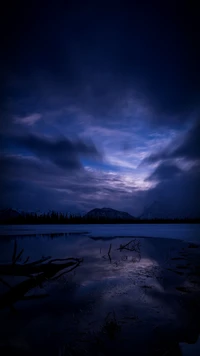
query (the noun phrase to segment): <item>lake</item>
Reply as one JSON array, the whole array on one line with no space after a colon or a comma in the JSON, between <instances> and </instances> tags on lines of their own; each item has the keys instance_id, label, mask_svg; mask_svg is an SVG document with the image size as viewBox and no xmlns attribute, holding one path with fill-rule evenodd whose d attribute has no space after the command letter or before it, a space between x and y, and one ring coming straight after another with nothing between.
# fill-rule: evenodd
<instances>
[{"instance_id":1,"label":"lake","mask_svg":"<svg viewBox=\"0 0 200 356\"><path fill-rule=\"evenodd\" d=\"M168 238L183 239L189 241L194 241L198 242L200 239L200 224L98 224L93 225L91 224L78 225L4 225L0 226L0 235L27 235L34 234L74 232L86 232L87 235L92 236L100 237L119 236L135 236Z\"/></svg>"},{"instance_id":2,"label":"lake","mask_svg":"<svg viewBox=\"0 0 200 356\"><path fill-rule=\"evenodd\" d=\"M78 225L2 226L0 231L0 263L7 266L12 260L15 243L17 250L16 254L24 250L16 264L25 266L39 259L47 257L54 259L75 258L84 260L70 273L66 268L64 275L48 279L26 292L27 300L17 300L14 304L14 309L5 303L0 311L0 354L27 355L111 355L132 355L133 351L138 355L162 355L170 349L173 355L184 355L184 343L197 343L200 327L200 314L199 295L200 287L199 274L195 272L199 266L200 250L198 245L200 234L200 225L171 225ZM37 277L6 276L1 275L2 280L9 284L11 288L0 282L0 296L6 295L13 288L29 278ZM192 345L189 350L191 356L193 351Z\"/></svg>"}]
</instances>

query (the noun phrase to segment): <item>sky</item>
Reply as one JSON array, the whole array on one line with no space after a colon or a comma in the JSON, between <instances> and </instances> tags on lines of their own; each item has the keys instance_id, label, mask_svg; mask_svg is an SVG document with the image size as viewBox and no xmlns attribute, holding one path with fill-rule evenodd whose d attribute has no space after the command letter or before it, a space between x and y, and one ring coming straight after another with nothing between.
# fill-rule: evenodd
<instances>
[{"instance_id":1,"label":"sky","mask_svg":"<svg viewBox=\"0 0 200 356\"><path fill-rule=\"evenodd\" d=\"M200 32L198 11L194 2L174 1L85 1L67 1L53 1L18 2L14 5L8 1L2 13L1 69L0 174L0 209L10 207L30 211L43 211L54 210L84 213L93 208L109 207L126 211L136 216L142 213L143 209L155 200L163 202L178 213L200 216L200 126L200 53L198 37Z\"/></svg>"}]
</instances>

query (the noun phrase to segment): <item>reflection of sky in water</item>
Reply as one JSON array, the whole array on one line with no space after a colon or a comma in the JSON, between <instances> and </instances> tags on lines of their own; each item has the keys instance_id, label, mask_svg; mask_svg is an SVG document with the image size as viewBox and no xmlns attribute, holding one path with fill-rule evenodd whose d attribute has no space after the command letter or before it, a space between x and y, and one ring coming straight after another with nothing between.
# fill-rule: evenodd
<instances>
[{"instance_id":1,"label":"reflection of sky in water","mask_svg":"<svg viewBox=\"0 0 200 356\"><path fill-rule=\"evenodd\" d=\"M82 234L83 232L89 236L101 237L118 236L130 236L151 237L155 237L175 239L182 239L186 241L194 241L198 242L200 234L200 224L104 224L94 224L86 225L88 224L80 225L20 225L19 226L13 225L2 225L0 228L0 236L10 234L18 235L37 234L42 234L65 233L74 232Z\"/></svg>"},{"instance_id":2,"label":"reflection of sky in water","mask_svg":"<svg viewBox=\"0 0 200 356\"><path fill-rule=\"evenodd\" d=\"M62 342L72 336L76 329L87 330L91 328L91 322L94 330L98 331L107 314L114 310L124 329L129 335L129 326L137 334L147 326L152 328L159 323L164 323L177 325L179 314L177 298L173 289L177 282L184 281L184 277L179 276L168 273L163 274L163 267L168 266L171 256L177 255L177 251L186 245L178 240L171 240L157 239L140 239L140 259L138 251L118 251L120 244L127 244L132 238L118 238L107 241L99 240L95 241L85 236L72 236L51 238L45 237L38 237L17 239L17 247L19 252L24 247L24 259L30 255L30 262L43 256L52 256L52 258L77 257L84 257L82 265L72 273L65 275L58 280L44 285L44 289L50 292L50 296L44 300L25 303L20 302L15 305L20 309L20 323L26 326L25 338L32 344L32 333L38 333L37 343L47 343L47 339L52 338L52 342ZM2 241L0 243L0 262L9 262L12 256L14 240ZM16 333L17 323L9 324L13 317L9 313L9 317L0 330L5 337L7 331L13 328L13 332ZM4 310L0 315L6 318L9 312ZM110 243L112 244L109 260L108 253ZM39 336L40 332L43 336L44 340Z\"/></svg>"}]
</instances>

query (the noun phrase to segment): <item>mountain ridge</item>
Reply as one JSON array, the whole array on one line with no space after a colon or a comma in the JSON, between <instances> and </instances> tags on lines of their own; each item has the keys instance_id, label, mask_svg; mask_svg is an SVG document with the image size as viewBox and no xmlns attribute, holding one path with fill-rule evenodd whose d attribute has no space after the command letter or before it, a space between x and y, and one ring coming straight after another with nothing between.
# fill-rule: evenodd
<instances>
[{"instance_id":1,"label":"mountain ridge","mask_svg":"<svg viewBox=\"0 0 200 356\"><path fill-rule=\"evenodd\" d=\"M126 212L104 207L105 208L94 208L84 215L85 218L100 218L121 219L135 219L135 217Z\"/></svg>"}]
</instances>

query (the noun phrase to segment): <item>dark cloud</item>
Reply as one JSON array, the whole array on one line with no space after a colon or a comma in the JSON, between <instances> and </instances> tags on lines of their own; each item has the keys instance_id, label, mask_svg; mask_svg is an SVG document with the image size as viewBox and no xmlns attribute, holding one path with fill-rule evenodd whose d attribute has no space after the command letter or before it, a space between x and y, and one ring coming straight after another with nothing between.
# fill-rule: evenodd
<instances>
[{"instance_id":1,"label":"dark cloud","mask_svg":"<svg viewBox=\"0 0 200 356\"><path fill-rule=\"evenodd\" d=\"M146 179L150 181L157 181L158 184L147 192L146 197L147 201L150 202L155 199L161 201L170 206L171 211L173 211L175 216L177 214L188 216L200 216L200 202L197 198L200 194L200 139L199 141L200 133L200 122L196 122L187 133L172 141L171 145L168 146L159 152L151 155L142 162L148 164L160 162L151 175ZM181 164L185 162L186 165L184 169L180 169L177 165L177 161Z\"/></svg>"},{"instance_id":2,"label":"dark cloud","mask_svg":"<svg viewBox=\"0 0 200 356\"><path fill-rule=\"evenodd\" d=\"M50 189L47 183L47 186L38 184L36 182L32 182L31 179L27 180L23 179L9 179L3 180L1 178L1 186L0 190L1 194L0 207L2 209L12 207L26 211L34 211L42 209L46 211L51 210L61 210L66 211L69 209L75 209L75 203L69 201L67 204L62 204L63 202L62 197L63 193L55 190Z\"/></svg>"},{"instance_id":3,"label":"dark cloud","mask_svg":"<svg viewBox=\"0 0 200 356\"><path fill-rule=\"evenodd\" d=\"M182 143L176 148L172 151L171 156L171 157L175 158L178 157L182 157L188 159L200 159L200 120L186 135Z\"/></svg>"},{"instance_id":4,"label":"dark cloud","mask_svg":"<svg viewBox=\"0 0 200 356\"><path fill-rule=\"evenodd\" d=\"M175 214L181 214L193 216L200 215L200 203L197 198L200 194L200 172L199 167L194 165L190 170L179 172L171 165L171 178L168 172L169 179L165 179L162 172L163 166L157 169L156 176L159 181L156 187L143 191L134 188L131 183L128 187L123 180L123 176L117 175L110 175L102 172L101 175L94 172L89 172L85 170L78 170L75 175L71 170L66 175L65 170L59 167L53 170L54 165L50 162L44 162L32 157L14 156L3 156L1 160L0 164L3 169L3 173L0 178L0 191L1 199L0 204L2 208L10 206L26 210L35 210L40 209L46 211L49 209L54 209L62 211L86 212L95 207L101 207L108 206L127 211L135 215L142 213L144 204L149 204L156 199L171 207Z\"/></svg>"},{"instance_id":5,"label":"dark cloud","mask_svg":"<svg viewBox=\"0 0 200 356\"><path fill-rule=\"evenodd\" d=\"M132 187L132 195L129 187L127 192L127 185L123 183L123 178L118 175L112 176L102 172L100 175L94 172L90 172L83 169L75 172L71 171L67 172L58 166L57 168L50 162L44 162L32 157L18 156L5 156L1 156L0 164L2 168L0 179L0 192L1 198L0 203L1 207L13 206L22 209L40 209L45 210L52 209L56 209L64 211L70 210L78 212L84 212L97 206L102 207L108 205L114 208L124 209L137 214L138 206L141 207L141 199L137 198L137 193ZM133 199L137 199L138 204L135 208L133 204Z\"/></svg>"},{"instance_id":6,"label":"dark cloud","mask_svg":"<svg viewBox=\"0 0 200 356\"><path fill-rule=\"evenodd\" d=\"M145 198L147 203L150 203L155 200L161 201L165 205L170 207L172 213L174 213L174 216L181 216L200 217L200 201L198 198L200 195L200 170L198 166L194 166L189 170L168 180L161 180L157 186L153 188L146 192L146 196Z\"/></svg>"},{"instance_id":7,"label":"dark cloud","mask_svg":"<svg viewBox=\"0 0 200 356\"><path fill-rule=\"evenodd\" d=\"M148 147L148 142L142 143L149 138L149 123L155 134L159 126L180 130L180 123L185 130L200 111L200 83L199 19L198 12L194 4L190 7L182 1L170 1L166 2L152 1L129 2L107 1L105 8L102 2L100 8L95 2L67 1L37 1L25 4L17 3L11 5L8 0L1 18L2 32L5 36L1 44L1 94L0 99L2 136L0 137L3 154L1 161L2 200L10 205L19 205L48 208L53 204L53 208L74 207L79 210L108 205L136 213L146 201L159 198L176 203L177 208L184 206L189 209L199 209L195 191L199 192L198 178L198 164L200 157L200 127L199 122L183 136L155 154L151 154L154 141ZM160 163L148 179L151 184L155 179L158 183L156 187L144 192L135 189L134 183L129 183L110 165L105 169L113 171L114 177L102 171L105 167L101 166L98 173L84 169L84 165L94 168L90 161L102 159L101 154L93 143L82 139L74 140L75 134L83 134L95 140L109 149L107 153L122 162L126 156L119 157L116 146L112 147L112 128L120 131L123 127L134 136L125 136L125 143L123 155L135 153L133 147L140 146L141 151L136 160L146 156L147 145L150 155L145 163ZM181 171L176 164L179 158L185 162L190 161L198 163L192 170ZM110 133L102 133L97 137L91 133L95 126L111 128ZM143 166L142 176L136 175L136 179L143 180L148 174L148 166ZM140 140L134 143L135 134L138 128L142 131ZM127 181L132 182L135 171L129 172ZM167 130L166 135L162 135L163 140L169 135ZM61 133L68 137L57 137Z\"/></svg>"},{"instance_id":8,"label":"dark cloud","mask_svg":"<svg viewBox=\"0 0 200 356\"><path fill-rule=\"evenodd\" d=\"M84 142L79 139L73 142L65 137L54 139L56 138L52 138L31 134L25 134L27 135L4 137L3 136L1 140L6 147L12 146L22 150L23 153L31 153L35 155L41 159L46 159L52 162L56 165L65 169L80 169L82 166L80 161L80 157L84 157L96 159L100 159L102 157L92 142Z\"/></svg>"},{"instance_id":9,"label":"dark cloud","mask_svg":"<svg viewBox=\"0 0 200 356\"><path fill-rule=\"evenodd\" d=\"M165 162L163 162L158 166L150 176L145 179L147 181L164 181L175 178L176 176L181 175L182 171L178 166L173 163Z\"/></svg>"},{"instance_id":10,"label":"dark cloud","mask_svg":"<svg viewBox=\"0 0 200 356\"><path fill-rule=\"evenodd\" d=\"M195 123L195 124L186 134L177 141L177 139L172 141L172 143L168 146L162 150L160 152L151 154L150 156L144 159L143 163L152 163L164 160L170 159L183 158L187 160L191 160L193 161L197 160L200 160L200 121L199 121Z\"/></svg>"},{"instance_id":11,"label":"dark cloud","mask_svg":"<svg viewBox=\"0 0 200 356\"><path fill-rule=\"evenodd\" d=\"M44 4L22 5L8 6L7 12L2 16L5 36L5 42L2 46L3 59L1 67L5 77L4 102L6 110L15 114L26 115L36 111L63 106L68 102L74 103L87 112L91 113L96 117L105 115L114 121L119 107L119 102L125 100L127 93L135 91L154 111L160 114L160 120L154 115L157 124L162 124L162 114L168 117L165 121L172 117L187 121L187 114L198 108L200 95L199 86L199 66L200 60L198 44L199 20L194 4L190 8L181 2L169 2L162 4L157 1L153 2L115 3L110 1L100 8L92 2L87 6L79 1L71 2L58 1Z\"/></svg>"}]
</instances>

